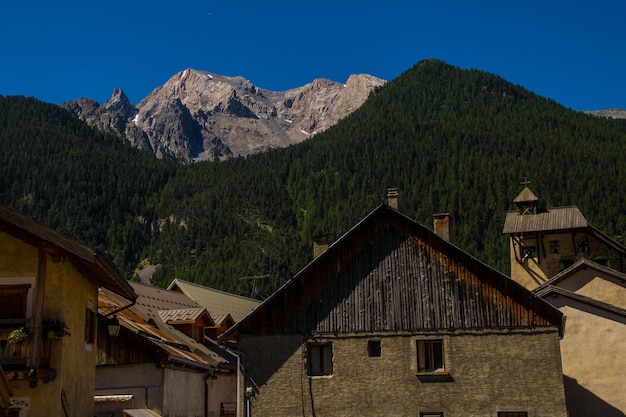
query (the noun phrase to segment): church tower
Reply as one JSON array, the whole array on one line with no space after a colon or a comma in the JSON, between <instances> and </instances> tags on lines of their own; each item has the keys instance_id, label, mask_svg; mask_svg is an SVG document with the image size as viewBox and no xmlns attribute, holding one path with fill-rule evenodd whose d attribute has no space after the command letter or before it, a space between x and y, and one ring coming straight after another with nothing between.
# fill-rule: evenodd
<instances>
[{"instance_id":1,"label":"church tower","mask_svg":"<svg viewBox=\"0 0 626 417\"><path fill-rule=\"evenodd\" d=\"M590 225L577 207L573 206L541 209L538 198L529 187L530 181L521 182L524 187L513 201L517 209L507 212L503 232L509 235L511 278L531 290L536 288L561 271L583 258L623 272L626 258L626 248Z\"/></svg>"}]
</instances>

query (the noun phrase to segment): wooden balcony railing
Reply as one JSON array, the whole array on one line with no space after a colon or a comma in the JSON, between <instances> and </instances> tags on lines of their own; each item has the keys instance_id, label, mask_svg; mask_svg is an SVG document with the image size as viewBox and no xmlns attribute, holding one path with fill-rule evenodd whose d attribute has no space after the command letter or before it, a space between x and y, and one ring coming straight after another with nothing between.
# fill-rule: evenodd
<instances>
[{"instance_id":1,"label":"wooden balcony railing","mask_svg":"<svg viewBox=\"0 0 626 417\"><path fill-rule=\"evenodd\" d=\"M13 330L25 327L24 323L16 323L18 322L8 323L4 319L0 325L0 364L11 380L11 375L18 375L15 379L23 379L22 375L27 374L30 369L33 365L33 361L30 354L33 350L34 339L31 334L24 343L16 344L9 342L9 335ZM50 340L40 336L38 369L43 370L50 368Z\"/></svg>"}]
</instances>

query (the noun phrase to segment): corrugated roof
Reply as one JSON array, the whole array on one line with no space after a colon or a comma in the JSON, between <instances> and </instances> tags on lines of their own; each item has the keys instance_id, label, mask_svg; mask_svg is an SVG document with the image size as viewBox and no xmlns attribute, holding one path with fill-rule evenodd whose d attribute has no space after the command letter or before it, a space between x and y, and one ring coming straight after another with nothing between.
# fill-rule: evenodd
<instances>
[{"instance_id":1,"label":"corrugated roof","mask_svg":"<svg viewBox=\"0 0 626 417\"><path fill-rule=\"evenodd\" d=\"M159 289L155 291L142 284L136 305L116 312L116 316L121 326L146 339L168 354L170 361L184 363L205 369L209 367L216 367L222 364L230 364L233 360L233 356L217 346L209 348L197 342L183 333L168 325L162 320L157 309L153 312L147 312L146 301L153 303L159 303L153 299L144 300L144 293L154 294L158 293L164 298L168 298L170 291ZM99 291L98 304L99 313L106 315L118 310L125 305L124 300L104 288ZM179 293L173 298L186 297Z\"/></svg>"},{"instance_id":2,"label":"corrugated roof","mask_svg":"<svg viewBox=\"0 0 626 417\"><path fill-rule=\"evenodd\" d=\"M117 293L130 300L134 300L136 296L133 290L128 283L119 273L115 266L104 256L96 250L90 248L53 229L48 227L29 217L15 211L0 202L0 229L13 236L30 244L36 245L49 244L68 257L76 267L89 278L94 280L101 286Z\"/></svg>"},{"instance_id":3,"label":"corrugated roof","mask_svg":"<svg viewBox=\"0 0 626 417\"><path fill-rule=\"evenodd\" d=\"M205 307L212 316L227 313L237 322L241 320L256 308L261 302L253 299L229 293L179 279L175 279L168 287L168 289L178 289L199 304Z\"/></svg>"},{"instance_id":4,"label":"corrugated roof","mask_svg":"<svg viewBox=\"0 0 626 417\"><path fill-rule=\"evenodd\" d=\"M506 213L506 217L503 229L503 233L508 234L545 231L552 231L585 228L589 226L587 221L579 209L575 206L567 207L552 208L536 214L520 214L515 211L510 211Z\"/></svg>"},{"instance_id":5,"label":"corrugated roof","mask_svg":"<svg viewBox=\"0 0 626 417\"><path fill-rule=\"evenodd\" d=\"M159 315L164 322L169 324L176 323L195 323L204 313L212 322L213 320L212 318L204 307L198 308L184 309L168 310L162 310L158 312Z\"/></svg>"}]
</instances>

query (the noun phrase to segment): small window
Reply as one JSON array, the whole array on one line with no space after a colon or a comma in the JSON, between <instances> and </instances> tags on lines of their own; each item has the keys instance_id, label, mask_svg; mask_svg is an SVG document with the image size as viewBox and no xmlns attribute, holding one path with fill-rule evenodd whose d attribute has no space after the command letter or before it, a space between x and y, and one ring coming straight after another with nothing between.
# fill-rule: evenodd
<instances>
[{"instance_id":1,"label":"small window","mask_svg":"<svg viewBox=\"0 0 626 417\"><path fill-rule=\"evenodd\" d=\"M417 342L418 373L439 372L444 372L444 359L443 340L421 340Z\"/></svg>"},{"instance_id":2,"label":"small window","mask_svg":"<svg viewBox=\"0 0 626 417\"><path fill-rule=\"evenodd\" d=\"M532 258L536 258L536 246L524 246L522 249L522 257L523 259Z\"/></svg>"},{"instance_id":3,"label":"small window","mask_svg":"<svg viewBox=\"0 0 626 417\"><path fill-rule=\"evenodd\" d=\"M379 340L369 340L368 343L368 356L371 357L380 357L381 355L381 341Z\"/></svg>"},{"instance_id":4,"label":"small window","mask_svg":"<svg viewBox=\"0 0 626 417\"><path fill-rule=\"evenodd\" d=\"M0 286L0 319L26 319L28 294L30 287L29 283L22 285L6 285Z\"/></svg>"},{"instance_id":5,"label":"small window","mask_svg":"<svg viewBox=\"0 0 626 417\"><path fill-rule=\"evenodd\" d=\"M550 253L552 254L556 254L560 253L560 241L556 240L552 240L551 242L550 240Z\"/></svg>"},{"instance_id":6,"label":"small window","mask_svg":"<svg viewBox=\"0 0 626 417\"><path fill-rule=\"evenodd\" d=\"M308 367L307 371L309 376L318 376L331 375L333 372L332 355L332 343L308 343Z\"/></svg>"},{"instance_id":7,"label":"small window","mask_svg":"<svg viewBox=\"0 0 626 417\"><path fill-rule=\"evenodd\" d=\"M441 412L420 412L420 417L443 417L445 413Z\"/></svg>"},{"instance_id":8,"label":"small window","mask_svg":"<svg viewBox=\"0 0 626 417\"><path fill-rule=\"evenodd\" d=\"M561 271L573 265L576 261L576 259L571 257L565 257L567 258L562 258L560 262L560 269Z\"/></svg>"},{"instance_id":9,"label":"small window","mask_svg":"<svg viewBox=\"0 0 626 417\"><path fill-rule=\"evenodd\" d=\"M89 302L85 311L85 331L84 335L85 343L89 345L93 344L95 340L96 320L96 314L94 310L94 306Z\"/></svg>"},{"instance_id":10,"label":"small window","mask_svg":"<svg viewBox=\"0 0 626 417\"><path fill-rule=\"evenodd\" d=\"M527 412L521 412L517 411L519 412L498 412L498 417L526 417L528 416Z\"/></svg>"},{"instance_id":11,"label":"small window","mask_svg":"<svg viewBox=\"0 0 626 417\"><path fill-rule=\"evenodd\" d=\"M594 262L595 262L603 266L609 267L610 265L609 260L607 257L603 256L599 256L595 258L594 257Z\"/></svg>"},{"instance_id":12,"label":"small window","mask_svg":"<svg viewBox=\"0 0 626 417\"><path fill-rule=\"evenodd\" d=\"M581 253L587 254L589 251L589 249L587 241L583 239L578 242L578 248Z\"/></svg>"}]
</instances>

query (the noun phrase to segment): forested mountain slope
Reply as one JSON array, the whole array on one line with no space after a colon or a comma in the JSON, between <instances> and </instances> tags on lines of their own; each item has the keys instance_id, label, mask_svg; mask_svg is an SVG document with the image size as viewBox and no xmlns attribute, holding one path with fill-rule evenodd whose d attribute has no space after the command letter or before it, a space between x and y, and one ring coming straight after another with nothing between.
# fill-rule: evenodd
<instances>
[{"instance_id":1,"label":"forested mountain slope","mask_svg":"<svg viewBox=\"0 0 626 417\"><path fill-rule=\"evenodd\" d=\"M520 181L530 178L532 189L549 205L578 205L591 223L621 241L626 224L626 172L626 120L606 119L575 112L491 74L474 70L463 70L433 59L419 63L380 89L354 113L330 129L298 145L224 162L175 165L155 161L79 124L62 111L46 116L35 111L18 126L5 120L7 111L27 99L5 98L1 107L2 171L0 199L94 245L106 248L127 271L145 257L161 267L153 278L161 286L176 277L246 295L267 296L312 258L312 235L334 232L338 237L384 200L388 186L399 187L401 212L430 227L433 213L450 212L454 220L454 244L508 274L508 245L501 231L505 213L521 188ZM16 142L15 135L23 142L40 142L42 136L55 138L47 145L14 144L7 148L6 142ZM71 157L83 141L87 155ZM42 160L54 153L56 160L52 165ZM46 171L34 173L33 165L46 166ZM65 151L44 150L53 144ZM95 200L102 187L107 196ZM42 111L55 112L41 103ZM5 168L9 162L18 169ZM36 129L29 125L44 123Z\"/></svg>"}]
</instances>

